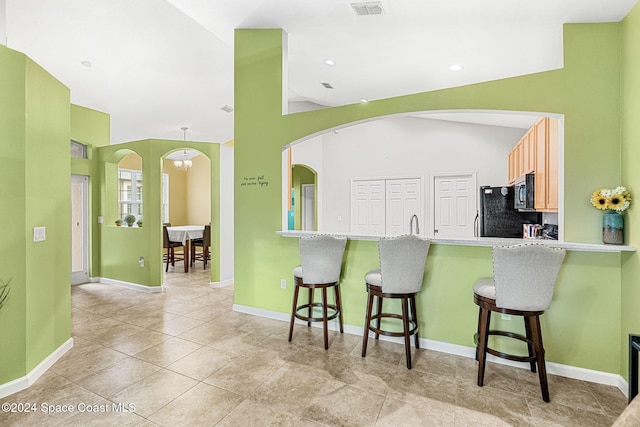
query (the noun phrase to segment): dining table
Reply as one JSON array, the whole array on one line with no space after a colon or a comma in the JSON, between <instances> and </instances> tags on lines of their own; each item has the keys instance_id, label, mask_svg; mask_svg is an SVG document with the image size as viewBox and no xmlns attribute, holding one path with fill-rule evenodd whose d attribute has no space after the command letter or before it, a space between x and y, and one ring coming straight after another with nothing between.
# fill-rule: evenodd
<instances>
[{"instance_id":1,"label":"dining table","mask_svg":"<svg viewBox=\"0 0 640 427\"><path fill-rule=\"evenodd\" d=\"M191 251L191 245L190 243L192 239L202 239L204 235L204 225L185 225L181 226L167 226L167 231L170 242L181 242L185 249L184 250L185 259L184 264L184 271L188 272L191 256L190 249Z\"/></svg>"}]
</instances>

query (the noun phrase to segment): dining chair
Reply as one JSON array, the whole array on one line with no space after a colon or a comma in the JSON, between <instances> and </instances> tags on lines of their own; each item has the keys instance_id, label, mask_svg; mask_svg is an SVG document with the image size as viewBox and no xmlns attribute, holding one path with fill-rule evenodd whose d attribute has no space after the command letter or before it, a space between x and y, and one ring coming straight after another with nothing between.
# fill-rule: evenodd
<instances>
[{"instance_id":1,"label":"dining chair","mask_svg":"<svg viewBox=\"0 0 640 427\"><path fill-rule=\"evenodd\" d=\"M190 264L193 265L197 259L203 261L203 269L206 269L208 261L210 260L210 248L211 244L210 231L210 225L205 225L204 227L203 238L199 239L191 239L191 259ZM196 251L198 247L202 248L201 252Z\"/></svg>"},{"instance_id":2,"label":"dining chair","mask_svg":"<svg viewBox=\"0 0 640 427\"><path fill-rule=\"evenodd\" d=\"M165 251L163 255L163 260L166 264L165 271L167 273L170 262L172 266L175 266L175 261L181 261L187 262L186 253L186 249L182 243L183 242L176 242L170 241L168 233L167 226L163 226L163 247ZM182 248L182 256L176 255L175 248Z\"/></svg>"}]
</instances>

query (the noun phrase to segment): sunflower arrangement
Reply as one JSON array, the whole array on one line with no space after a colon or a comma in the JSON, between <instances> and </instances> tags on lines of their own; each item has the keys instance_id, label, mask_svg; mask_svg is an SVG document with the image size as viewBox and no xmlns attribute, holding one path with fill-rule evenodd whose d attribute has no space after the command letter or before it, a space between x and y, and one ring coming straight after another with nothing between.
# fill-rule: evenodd
<instances>
[{"instance_id":1,"label":"sunflower arrangement","mask_svg":"<svg viewBox=\"0 0 640 427\"><path fill-rule=\"evenodd\" d=\"M602 188L597 190L592 193L590 201L594 207L600 210L612 210L620 213L629 208L631 201L631 193L623 186L618 186L618 187L611 189Z\"/></svg>"}]
</instances>

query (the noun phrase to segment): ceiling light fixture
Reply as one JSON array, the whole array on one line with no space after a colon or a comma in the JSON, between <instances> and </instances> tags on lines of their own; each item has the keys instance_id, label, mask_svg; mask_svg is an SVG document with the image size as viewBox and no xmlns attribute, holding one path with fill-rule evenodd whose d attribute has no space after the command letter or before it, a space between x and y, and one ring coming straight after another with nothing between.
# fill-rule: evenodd
<instances>
[{"instance_id":1,"label":"ceiling light fixture","mask_svg":"<svg viewBox=\"0 0 640 427\"><path fill-rule=\"evenodd\" d=\"M464 69L465 68L461 65L457 64L453 64L449 66L449 70L454 71L460 71Z\"/></svg>"},{"instance_id":2,"label":"ceiling light fixture","mask_svg":"<svg viewBox=\"0 0 640 427\"><path fill-rule=\"evenodd\" d=\"M82 62L81 60L81 65L83 65L85 67L90 68L92 67L92 63L91 62L87 60L83 60Z\"/></svg>"},{"instance_id":3,"label":"ceiling light fixture","mask_svg":"<svg viewBox=\"0 0 640 427\"><path fill-rule=\"evenodd\" d=\"M192 160L189 159L187 150L185 149L182 154L183 158L182 160L174 160L174 166L179 169L185 169L186 172L191 166L192 168ZM189 129L186 127L182 127L181 129L183 132L183 139L186 143L186 131Z\"/></svg>"},{"instance_id":4,"label":"ceiling light fixture","mask_svg":"<svg viewBox=\"0 0 640 427\"><path fill-rule=\"evenodd\" d=\"M368 103L368 100L364 98L361 98L360 101L362 103Z\"/></svg>"},{"instance_id":5,"label":"ceiling light fixture","mask_svg":"<svg viewBox=\"0 0 640 427\"><path fill-rule=\"evenodd\" d=\"M332 66L336 65L335 61L331 59L327 59L324 61L326 65L331 66Z\"/></svg>"}]
</instances>

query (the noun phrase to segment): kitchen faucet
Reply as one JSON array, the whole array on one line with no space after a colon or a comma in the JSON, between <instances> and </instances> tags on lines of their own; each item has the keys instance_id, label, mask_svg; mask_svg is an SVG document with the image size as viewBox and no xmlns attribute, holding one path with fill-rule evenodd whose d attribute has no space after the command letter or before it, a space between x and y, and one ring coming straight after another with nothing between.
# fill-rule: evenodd
<instances>
[{"instance_id":1,"label":"kitchen faucet","mask_svg":"<svg viewBox=\"0 0 640 427\"><path fill-rule=\"evenodd\" d=\"M415 217L416 223L416 234L420 234L419 223L418 216L415 214L411 217L410 222L410 234L413 234L413 221Z\"/></svg>"}]
</instances>

